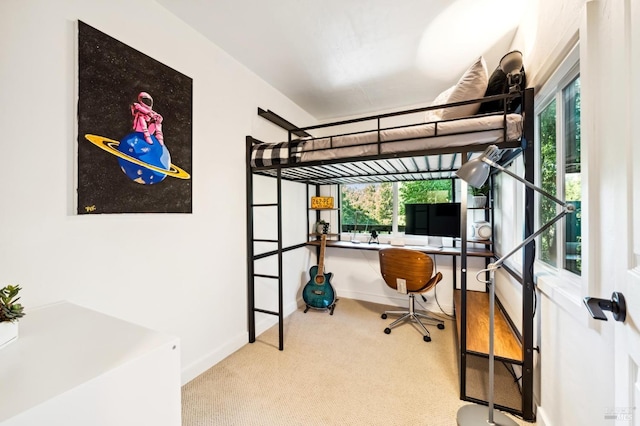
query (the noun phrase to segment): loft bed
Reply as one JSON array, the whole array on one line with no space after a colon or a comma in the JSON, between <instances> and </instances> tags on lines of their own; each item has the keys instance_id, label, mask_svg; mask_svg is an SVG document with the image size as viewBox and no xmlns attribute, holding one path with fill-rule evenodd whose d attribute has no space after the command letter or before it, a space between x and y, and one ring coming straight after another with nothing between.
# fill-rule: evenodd
<instances>
[{"instance_id":1,"label":"loft bed","mask_svg":"<svg viewBox=\"0 0 640 426\"><path fill-rule=\"evenodd\" d=\"M335 185L355 183L403 181L455 178L454 172L474 155L482 152L490 145L497 145L502 153L499 163L505 166L522 154L525 164L525 179L533 182L533 88L518 92L493 95L402 111L305 127L296 126L271 111L258 108L258 114L288 131L287 141L267 143L250 136L246 137L247 191L247 242L249 342L256 342L256 313L279 316L279 349L283 351L282 253L306 246L307 242L286 247L282 243L282 179L307 185L307 199L311 185L319 196L319 185ZM499 405L495 406L531 421L535 420L533 397L533 320L535 296L533 282L533 243L523 249L523 271L505 270L522 284L523 291L520 359L495 359L516 364L522 367L522 409ZM461 223L460 266L460 289L455 296L456 314L459 324L467 324L467 279L466 198L462 197L463 213ZM254 238L253 209L262 207L277 207L277 240ZM258 308L255 303L255 281L256 277L279 280L279 309L274 311ZM459 339L460 399L486 404L484 400L466 395L466 368L468 356L484 356L467 347L467 327L458 326ZM275 203L253 204L253 175L260 175L275 178L277 183L277 199ZM490 104L501 105L502 110L451 118L444 112L476 105L476 110ZM255 261L271 256L277 256L278 274L274 275L255 273ZM533 191L526 189L525 194L526 214L524 236L530 236L533 217ZM277 250L255 254L255 242L277 243ZM466 193L466 183L462 182L462 193Z\"/></svg>"},{"instance_id":2,"label":"loft bed","mask_svg":"<svg viewBox=\"0 0 640 426\"><path fill-rule=\"evenodd\" d=\"M510 159L522 149L523 113L491 113L474 116L384 127L384 121L421 112L443 109L440 105L301 128L289 128L289 141L276 143L265 143L249 136L247 140L251 143L249 167L257 174L276 177L279 169L284 179L318 184L336 184L386 181L452 178L454 172L462 165L462 153L482 152L487 146L494 144L503 150L503 158ZM308 131L353 125L367 126L372 124L373 128L355 132L339 133L328 136L311 137ZM449 104L451 108L482 102L483 98ZM486 98L485 102L514 98L516 95L500 95ZM273 112L259 110L259 114L266 117L276 116ZM306 136L294 139L296 134Z\"/></svg>"}]
</instances>

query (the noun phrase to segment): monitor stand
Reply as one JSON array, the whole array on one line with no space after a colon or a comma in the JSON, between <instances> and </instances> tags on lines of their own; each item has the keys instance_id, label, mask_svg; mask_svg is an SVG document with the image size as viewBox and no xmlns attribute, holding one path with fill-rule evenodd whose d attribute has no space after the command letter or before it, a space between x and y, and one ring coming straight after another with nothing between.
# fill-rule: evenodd
<instances>
[{"instance_id":1,"label":"monitor stand","mask_svg":"<svg viewBox=\"0 0 640 426\"><path fill-rule=\"evenodd\" d=\"M427 244L428 246L433 247L442 248L443 246L443 239L442 237L428 236Z\"/></svg>"}]
</instances>

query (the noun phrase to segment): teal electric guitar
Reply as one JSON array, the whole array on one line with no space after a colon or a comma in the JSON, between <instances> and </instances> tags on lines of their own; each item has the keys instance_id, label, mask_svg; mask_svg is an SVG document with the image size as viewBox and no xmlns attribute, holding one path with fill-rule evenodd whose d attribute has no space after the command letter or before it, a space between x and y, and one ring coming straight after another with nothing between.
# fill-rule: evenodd
<instances>
[{"instance_id":1,"label":"teal electric guitar","mask_svg":"<svg viewBox=\"0 0 640 426\"><path fill-rule=\"evenodd\" d=\"M330 282L333 273L324 273L324 255L326 243L326 236L324 233L321 238L321 246L318 265L310 268L310 279L303 289L303 298L307 306L304 312L306 313L309 308L324 309L330 309L332 315L335 302L335 292Z\"/></svg>"}]
</instances>

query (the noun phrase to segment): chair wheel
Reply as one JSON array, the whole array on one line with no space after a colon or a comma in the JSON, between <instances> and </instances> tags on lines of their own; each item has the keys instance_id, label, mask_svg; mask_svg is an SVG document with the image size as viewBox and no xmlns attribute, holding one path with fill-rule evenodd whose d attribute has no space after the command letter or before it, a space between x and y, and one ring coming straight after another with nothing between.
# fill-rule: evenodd
<instances>
[{"instance_id":1,"label":"chair wheel","mask_svg":"<svg viewBox=\"0 0 640 426\"><path fill-rule=\"evenodd\" d=\"M443 324L439 324L438 323L437 328L441 330L445 328L445 325Z\"/></svg>"},{"instance_id":2,"label":"chair wheel","mask_svg":"<svg viewBox=\"0 0 640 426\"><path fill-rule=\"evenodd\" d=\"M389 334L391 333L391 329L389 328L385 328L384 331L385 334Z\"/></svg>"},{"instance_id":3,"label":"chair wheel","mask_svg":"<svg viewBox=\"0 0 640 426\"><path fill-rule=\"evenodd\" d=\"M431 341L431 337L429 336L423 336L423 340L426 342L430 342Z\"/></svg>"},{"instance_id":4,"label":"chair wheel","mask_svg":"<svg viewBox=\"0 0 640 426\"><path fill-rule=\"evenodd\" d=\"M387 314L385 313L384 312L381 316L382 319L387 319Z\"/></svg>"}]
</instances>

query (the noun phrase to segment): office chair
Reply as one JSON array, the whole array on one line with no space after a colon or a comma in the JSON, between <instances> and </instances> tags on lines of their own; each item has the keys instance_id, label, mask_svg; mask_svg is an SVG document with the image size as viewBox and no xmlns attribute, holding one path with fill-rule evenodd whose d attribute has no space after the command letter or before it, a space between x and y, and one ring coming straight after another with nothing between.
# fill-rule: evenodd
<instances>
[{"instance_id":1,"label":"office chair","mask_svg":"<svg viewBox=\"0 0 640 426\"><path fill-rule=\"evenodd\" d=\"M379 258L382 277L388 286L395 290L406 288L406 292L409 296L409 311L386 311L380 316L383 320L389 315L402 315L383 330L386 334L390 334L392 328L406 321L413 321L423 333L423 340L427 342L431 341L430 333L419 318L436 323L438 329L445 329L444 321L415 311L415 295L424 293L432 289L443 278L440 272L432 276L433 270L433 262L430 256L419 251L400 248L387 248L379 251Z\"/></svg>"}]
</instances>

